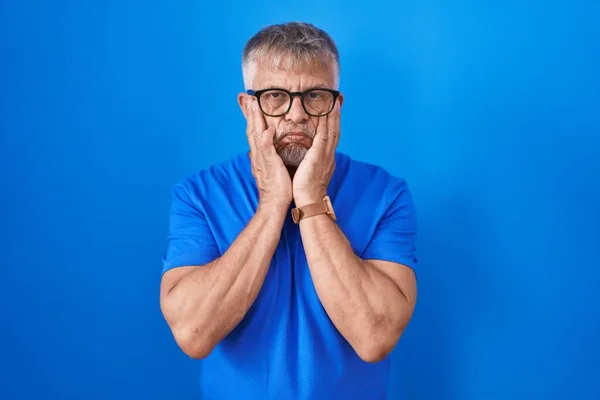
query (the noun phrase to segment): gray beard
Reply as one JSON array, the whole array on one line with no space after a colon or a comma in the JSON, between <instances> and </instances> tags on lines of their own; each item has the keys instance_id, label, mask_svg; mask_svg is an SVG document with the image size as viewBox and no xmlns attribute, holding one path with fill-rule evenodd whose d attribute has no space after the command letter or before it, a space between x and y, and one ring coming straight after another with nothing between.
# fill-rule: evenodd
<instances>
[{"instance_id":1,"label":"gray beard","mask_svg":"<svg viewBox=\"0 0 600 400\"><path fill-rule=\"evenodd\" d=\"M289 168L297 168L304 158L308 150L305 146L297 143L290 143L278 152L278 153L282 159L285 166ZM275 141L278 141L285 133L293 131L304 132L308 137L315 138L315 130L306 123L302 123L295 126L291 126L281 127L277 129Z\"/></svg>"},{"instance_id":2,"label":"gray beard","mask_svg":"<svg viewBox=\"0 0 600 400\"><path fill-rule=\"evenodd\" d=\"M282 159L285 166L290 167L297 168L300 164L304 158L308 150L305 146L297 143L289 143L278 153Z\"/></svg>"}]
</instances>

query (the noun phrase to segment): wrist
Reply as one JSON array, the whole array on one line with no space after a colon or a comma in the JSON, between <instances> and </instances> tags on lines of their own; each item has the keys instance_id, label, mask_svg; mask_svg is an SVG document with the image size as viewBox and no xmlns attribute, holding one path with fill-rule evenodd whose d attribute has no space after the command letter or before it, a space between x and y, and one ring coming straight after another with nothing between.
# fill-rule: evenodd
<instances>
[{"instance_id":1,"label":"wrist","mask_svg":"<svg viewBox=\"0 0 600 400\"><path fill-rule=\"evenodd\" d=\"M271 215L280 215L284 217L287 213L290 207L291 201L287 201L280 199L259 199L258 207L257 212L265 212Z\"/></svg>"},{"instance_id":2,"label":"wrist","mask_svg":"<svg viewBox=\"0 0 600 400\"><path fill-rule=\"evenodd\" d=\"M326 195L326 191L322 193L299 193L294 195L294 199L295 207L302 207L302 206L322 201Z\"/></svg>"}]
</instances>

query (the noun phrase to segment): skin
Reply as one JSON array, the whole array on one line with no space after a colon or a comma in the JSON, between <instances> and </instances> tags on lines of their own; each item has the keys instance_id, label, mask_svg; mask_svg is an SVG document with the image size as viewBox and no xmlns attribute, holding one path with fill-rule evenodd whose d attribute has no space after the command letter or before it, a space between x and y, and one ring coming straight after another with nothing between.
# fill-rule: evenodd
<instances>
[{"instance_id":1,"label":"skin","mask_svg":"<svg viewBox=\"0 0 600 400\"><path fill-rule=\"evenodd\" d=\"M289 113L277 118L263 116L254 97L241 92L238 96L239 105L247 120L247 131L252 169L259 191L259 204L256 214L223 256L204 266L188 266L172 269L164 274L161 284L161 308L177 342L183 351L193 358L204 358L243 318L255 299L263 283L291 202L298 206L320 201L324 196L335 167L335 153L340 137L340 120L343 95L338 99L334 111L324 118L306 115L299 98L295 98ZM301 220L299 228L310 271L319 299L334 325L364 362L377 362L386 357L395 346L412 316L416 300L416 279L412 269L400 264L379 260L363 260L355 255L348 240L335 222L324 214ZM278 87L301 92L314 87L335 87L333 68L320 71L282 71L259 65L251 88L256 90L269 87ZM292 132L299 134L285 137Z\"/></svg>"}]
</instances>

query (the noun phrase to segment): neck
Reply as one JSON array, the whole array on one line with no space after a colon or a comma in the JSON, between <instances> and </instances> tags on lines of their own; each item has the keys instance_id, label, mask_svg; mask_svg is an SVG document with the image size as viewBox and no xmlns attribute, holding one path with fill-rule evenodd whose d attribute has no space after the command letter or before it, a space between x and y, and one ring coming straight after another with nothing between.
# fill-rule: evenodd
<instances>
[{"instance_id":1,"label":"neck","mask_svg":"<svg viewBox=\"0 0 600 400\"><path fill-rule=\"evenodd\" d=\"M293 179L296 171L298 169L295 167L288 167L290 166L286 167L290 175L291 179Z\"/></svg>"}]
</instances>

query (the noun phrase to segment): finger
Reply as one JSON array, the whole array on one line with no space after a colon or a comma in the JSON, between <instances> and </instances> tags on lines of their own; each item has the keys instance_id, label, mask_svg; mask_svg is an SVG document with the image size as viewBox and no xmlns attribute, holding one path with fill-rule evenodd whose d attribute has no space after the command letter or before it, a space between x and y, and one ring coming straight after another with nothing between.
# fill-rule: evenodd
<instances>
[{"instance_id":1,"label":"finger","mask_svg":"<svg viewBox=\"0 0 600 400\"><path fill-rule=\"evenodd\" d=\"M263 154L267 156L271 156L276 153L274 145L274 138L276 130L274 127L270 126L269 128L264 131L261 135L256 137L256 144L258 148Z\"/></svg>"},{"instance_id":2,"label":"finger","mask_svg":"<svg viewBox=\"0 0 600 400\"><path fill-rule=\"evenodd\" d=\"M266 124L263 113L260 109L257 98L252 98L252 109L254 125L254 132L255 136L262 136L263 132L267 129Z\"/></svg>"},{"instance_id":3,"label":"finger","mask_svg":"<svg viewBox=\"0 0 600 400\"><path fill-rule=\"evenodd\" d=\"M274 145L274 139L276 131L275 127L270 127L267 129L263 113L260 109L257 99L254 98L252 103L253 123L253 138L256 144L258 150L266 156L271 156L276 153Z\"/></svg>"},{"instance_id":4,"label":"finger","mask_svg":"<svg viewBox=\"0 0 600 400\"><path fill-rule=\"evenodd\" d=\"M250 96L246 95L246 100L244 105L245 109L245 115L247 123L246 130L246 132L249 136L253 125L253 116L251 112L251 109L250 104L251 100Z\"/></svg>"},{"instance_id":5,"label":"finger","mask_svg":"<svg viewBox=\"0 0 600 400\"><path fill-rule=\"evenodd\" d=\"M312 148L314 148L314 151L321 157L325 150L326 150L328 138L327 123L327 116L318 117L317 124L316 134L313 140Z\"/></svg>"},{"instance_id":6,"label":"finger","mask_svg":"<svg viewBox=\"0 0 600 400\"><path fill-rule=\"evenodd\" d=\"M253 129L254 123L254 114L252 113L251 102L251 97L247 95L247 100L245 104L245 113L247 120L246 134L250 149L250 162L252 175L256 178L256 163L260 161L257 160L258 151L254 137Z\"/></svg>"},{"instance_id":7,"label":"finger","mask_svg":"<svg viewBox=\"0 0 600 400\"><path fill-rule=\"evenodd\" d=\"M339 142L340 132L340 106L337 100L334 106L334 110L328 116L328 127L327 127L329 139L327 145L328 149L328 153L333 153L337 147Z\"/></svg>"},{"instance_id":8,"label":"finger","mask_svg":"<svg viewBox=\"0 0 600 400\"><path fill-rule=\"evenodd\" d=\"M252 110L252 101L253 101L252 97L248 96L247 99L246 105L247 125L246 132L251 152L255 154L257 150L256 145L254 129L254 124L255 126L254 119L255 119L254 114Z\"/></svg>"}]
</instances>

